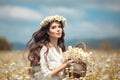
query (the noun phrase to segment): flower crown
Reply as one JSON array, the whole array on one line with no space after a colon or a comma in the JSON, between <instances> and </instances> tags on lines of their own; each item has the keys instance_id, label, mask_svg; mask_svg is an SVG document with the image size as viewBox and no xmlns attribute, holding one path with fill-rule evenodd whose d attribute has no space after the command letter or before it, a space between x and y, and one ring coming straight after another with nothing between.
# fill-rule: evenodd
<instances>
[{"instance_id":1,"label":"flower crown","mask_svg":"<svg viewBox=\"0 0 120 80\"><path fill-rule=\"evenodd\" d=\"M62 16L56 15L54 16L49 16L44 19L41 23L41 27L43 27L47 25L49 23L53 21L62 21L63 28L64 27L66 23L66 19Z\"/></svg>"}]
</instances>

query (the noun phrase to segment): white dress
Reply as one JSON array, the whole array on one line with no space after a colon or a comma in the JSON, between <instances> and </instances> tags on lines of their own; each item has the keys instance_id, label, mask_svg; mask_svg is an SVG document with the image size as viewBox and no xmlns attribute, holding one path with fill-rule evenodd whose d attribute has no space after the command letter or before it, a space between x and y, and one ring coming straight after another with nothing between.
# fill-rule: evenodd
<instances>
[{"instance_id":1,"label":"white dress","mask_svg":"<svg viewBox=\"0 0 120 80\"><path fill-rule=\"evenodd\" d=\"M62 55L62 51L60 47L59 46L60 53L58 53L54 47L50 47L47 55L47 60L48 66L47 66L46 62L45 57L44 55L47 50L47 47L43 46L40 52L40 57L41 71L42 79L39 80L62 80L64 73L64 71L59 72L59 73L54 76L51 76L51 70L52 70L57 67L63 64L64 63L64 59ZM47 67L49 66L49 68Z\"/></svg>"}]
</instances>

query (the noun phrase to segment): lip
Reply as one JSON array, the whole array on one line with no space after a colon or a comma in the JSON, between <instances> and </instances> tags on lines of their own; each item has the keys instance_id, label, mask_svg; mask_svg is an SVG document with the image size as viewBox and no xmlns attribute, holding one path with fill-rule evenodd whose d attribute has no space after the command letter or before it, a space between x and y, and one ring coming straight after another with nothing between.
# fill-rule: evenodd
<instances>
[{"instance_id":1,"label":"lip","mask_svg":"<svg viewBox=\"0 0 120 80\"><path fill-rule=\"evenodd\" d=\"M61 35L61 33L56 33L57 35Z\"/></svg>"}]
</instances>

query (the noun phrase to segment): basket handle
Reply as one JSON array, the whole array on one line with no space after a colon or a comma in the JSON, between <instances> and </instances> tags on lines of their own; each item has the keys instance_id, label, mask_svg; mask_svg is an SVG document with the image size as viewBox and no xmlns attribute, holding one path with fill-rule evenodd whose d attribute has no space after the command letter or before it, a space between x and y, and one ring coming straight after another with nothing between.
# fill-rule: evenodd
<instances>
[{"instance_id":1,"label":"basket handle","mask_svg":"<svg viewBox=\"0 0 120 80\"><path fill-rule=\"evenodd\" d=\"M81 45L82 45L84 51L85 53L87 51L87 47L85 43L83 42L79 42L73 47L77 47Z\"/></svg>"}]
</instances>

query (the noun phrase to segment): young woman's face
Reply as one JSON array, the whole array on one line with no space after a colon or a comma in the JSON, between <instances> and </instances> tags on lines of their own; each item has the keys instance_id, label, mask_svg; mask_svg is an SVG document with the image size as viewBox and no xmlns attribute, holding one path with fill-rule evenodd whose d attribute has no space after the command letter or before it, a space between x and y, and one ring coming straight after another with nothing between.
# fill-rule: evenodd
<instances>
[{"instance_id":1,"label":"young woman's face","mask_svg":"<svg viewBox=\"0 0 120 80\"><path fill-rule=\"evenodd\" d=\"M51 23L48 33L49 37L52 38L57 39L61 37L62 35L62 27L60 23L58 22L54 22L52 23Z\"/></svg>"}]
</instances>

